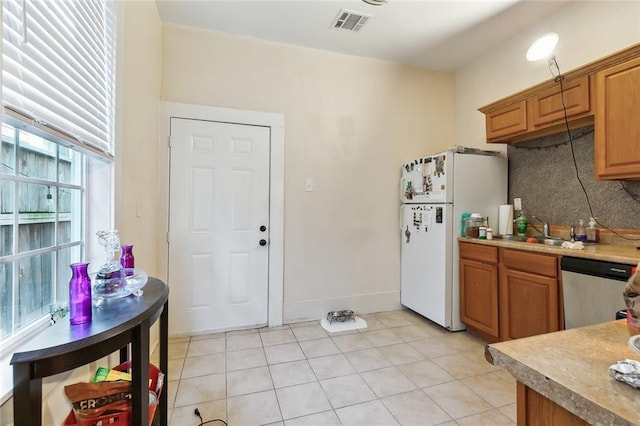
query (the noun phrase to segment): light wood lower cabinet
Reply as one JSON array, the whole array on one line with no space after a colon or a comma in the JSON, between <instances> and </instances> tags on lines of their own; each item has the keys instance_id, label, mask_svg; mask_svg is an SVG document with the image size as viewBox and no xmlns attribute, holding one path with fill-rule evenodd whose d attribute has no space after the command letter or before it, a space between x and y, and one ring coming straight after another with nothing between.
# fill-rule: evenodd
<instances>
[{"instance_id":1,"label":"light wood lower cabinet","mask_svg":"<svg viewBox=\"0 0 640 426\"><path fill-rule=\"evenodd\" d=\"M483 337L492 342L498 341L499 337L498 308L498 283L497 248L478 245L460 243L460 282L461 286L460 297L460 303L461 319L467 326L472 327L483 333Z\"/></svg>"},{"instance_id":2,"label":"light wood lower cabinet","mask_svg":"<svg viewBox=\"0 0 640 426\"><path fill-rule=\"evenodd\" d=\"M554 402L521 383L517 381L517 422L518 426L585 426L589 424L574 414L568 411Z\"/></svg>"},{"instance_id":3,"label":"light wood lower cabinet","mask_svg":"<svg viewBox=\"0 0 640 426\"><path fill-rule=\"evenodd\" d=\"M556 256L510 249L500 248L500 282L499 286L500 300L500 340L507 340L537 335L559 330L559 283L558 278L559 258Z\"/></svg>"},{"instance_id":4,"label":"light wood lower cabinet","mask_svg":"<svg viewBox=\"0 0 640 426\"><path fill-rule=\"evenodd\" d=\"M490 342L500 341L530 336L559 330L561 325L561 314L559 272L559 256L519 250L500 248L471 243L460 242L460 299L461 319L472 333L476 334Z\"/></svg>"}]
</instances>

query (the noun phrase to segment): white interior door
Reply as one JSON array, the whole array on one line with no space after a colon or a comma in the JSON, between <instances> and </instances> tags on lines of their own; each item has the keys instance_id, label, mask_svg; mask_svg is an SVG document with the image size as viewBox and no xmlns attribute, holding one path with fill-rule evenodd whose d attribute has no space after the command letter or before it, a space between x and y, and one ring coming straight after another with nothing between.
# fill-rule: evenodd
<instances>
[{"instance_id":1,"label":"white interior door","mask_svg":"<svg viewBox=\"0 0 640 426\"><path fill-rule=\"evenodd\" d=\"M169 250L170 316L170 334L185 334L247 327L267 324L268 294L269 171L270 134L268 127L171 118Z\"/></svg>"}]
</instances>

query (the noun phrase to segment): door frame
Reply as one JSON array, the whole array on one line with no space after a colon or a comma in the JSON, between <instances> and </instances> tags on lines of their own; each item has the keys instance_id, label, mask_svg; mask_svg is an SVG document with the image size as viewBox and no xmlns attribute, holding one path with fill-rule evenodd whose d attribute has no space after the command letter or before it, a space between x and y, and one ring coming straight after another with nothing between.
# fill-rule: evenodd
<instances>
[{"instance_id":1,"label":"door frame","mask_svg":"<svg viewBox=\"0 0 640 426\"><path fill-rule=\"evenodd\" d=\"M162 193L159 207L168 213L160 216L159 225L160 229L158 245L162 248L160 257L161 265L166 265L164 272L166 281L168 277L169 197L170 155L169 140L171 133L171 118L213 121L232 124L265 126L270 129L269 215L268 276L268 326L273 327L283 325L284 273L283 267L284 261L284 141L285 119L284 114L225 108L212 106L166 102L159 102L159 164L160 188L167 188Z\"/></svg>"}]
</instances>

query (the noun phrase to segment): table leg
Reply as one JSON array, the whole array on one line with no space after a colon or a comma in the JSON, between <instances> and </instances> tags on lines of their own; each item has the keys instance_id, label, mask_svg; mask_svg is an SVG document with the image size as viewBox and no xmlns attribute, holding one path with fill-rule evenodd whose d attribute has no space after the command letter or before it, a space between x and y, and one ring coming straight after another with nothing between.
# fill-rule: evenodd
<instances>
[{"instance_id":1,"label":"table leg","mask_svg":"<svg viewBox=\"0 0 640 426\"><path fill-rule=\"evenodd\" d=\"M167 299L164 305L162 313L160 317L160 351L159 358L160 364L159 369L165 374L164 383L159 403L160 426L168 426L168 385L169 381L168 368L168 316L169 304Z\"/></svg>"},{"instance_id":2,"label":"table leg","mask_svg":"<svg viewBox=\"0 0 640 426\"><path fill-rule=\"evenodd\" d=\"M14 383L13 394L14 425L40 425L42 421L42 378L30 380L30 364L25 363L23 364L15 364L13 367L13 379Z\"/></svg>"},{"instance_id":3,"label":"table leg","mask_svg":"<svg viewBox=\"0 0 640 426\"><path fill-rule=\"evenodd\" d=\"M132 365L132 425L136 425L145 426L149 424L148 414L149 398L149 388L148 384L149 376L149 329L150 325L148 319L134 328L131 345Z\"/></svg>"},{"instance_id":4,"label":"table leg","mask_svg":"<svg viewBox=\"0 0 640 426\"><path fill-rule=\"evenodd\" d=\"M120 364L124 363L129 360L128 347L128 345L120 349L119 354Z\"/></svg>"}]
</instances>

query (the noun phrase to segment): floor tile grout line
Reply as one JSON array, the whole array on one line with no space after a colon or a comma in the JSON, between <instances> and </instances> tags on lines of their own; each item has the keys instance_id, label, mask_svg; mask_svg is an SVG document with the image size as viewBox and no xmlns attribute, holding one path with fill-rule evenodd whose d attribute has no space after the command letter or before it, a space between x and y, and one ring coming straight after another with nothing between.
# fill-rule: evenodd
<instances>
[{"instance_id":1,"label":"floor tile grout line","mask_svg":"<svg viewBox=\"0 0 640 426\"><path fill-rule=\"evenodd\" d=\"M431 339L438 339L447 336L444 332L442 335L428 335L417 338L413 338L410 340L406 339L401 336L397 335L402 341L402 342L391 343L390 345L373 346L372 348L351 350L346 351L340 348L335 342L330 334L328 335L329 339L338 349L338 353L343 356L355 371L356 372L348 374L349 375L356 374L364 381L375 396L373 401L378 400L382 402L385 407L393 417L393 418L397 420L395 416L384 403L383 398L378 396L362 376L362 374L372 371L393 367L399 370L401 374L405 376L416 388L416 389L409 391L401 392L397 394L393 394L392 396L401 395L407 393L413 392L416 390L421 390L425 395L431 399L424 391L428 388L435 385L424 387L419 386L408 376L398 368L402 365L416 362L429 361L433 362L433 360L439 358L457 354L466 355L464 349L455 348L455 352L452 354L447 354L436 357L429 358L429 356L418 350L418 352L425 358L421 360L411 361L407 363L395 364L390 360L388 356L381 352L382 357L392 365L363 371L358 371L355 367L351 359L347 358L347 354L355 352L362 351L369 349L375 349L379 351L380 348L386 346L402 344L409 344L420 340ZM501 408L505 408L512 405L514 403L510 403L497 407L492 404L468 386L460 381L470 377L485 375L491 375L504 382L509 384L509 380L497 374L500 370L487 371L458 378L454 377L452 382L457 382L461 384L471 391L474 394L478 396L483 400L488 403L491 408L471 415L470 416L493 410L497 410L501 415L511 419L510 417L500 411ZM292 332L296 342L279 343L278 345L282 345L290 343L296 343L302 351L302 355L309 366L310 360L318 357L309 357L302 349L300 343L304 341L314 340L318 340L325 337L319 337L314 339L300 340L295 335L293 332L292 327L288 326L287 330ZM277 397L277 391L275 387L275 383L273 380L273 376L271 373L270 366L274 365L283 364L279 363L270 364L266 359L266 353L264 343L260 334L260 339L262 346L262 352L266 362L266 366L270 375L271 383L273 387L273 390ZM225 398L221 398L225 403L225 408L228 412L228 407L227 403L229 396L226 392L228 384L226 357L226 353L234 351L227 351L227 348L225 344ZM390 327L386 325L380 329L388 329L407 326L423 326L432 327L427 323L425 322L421 324L416 324L412 323L404 325L399 325ZM327 400L329 399L324 389L321 385L320 381L315 371L311 368L313 374L315 378L315 381L319 383ZM186 361L187 355L189 352L189 347L192 341L190 337L188 344L187 350L182 361L183 368ZM282 410L280 405L280 401L277 399L280 415L284 423L284 418L282 414ZM176 391L176 396L182 379L181 376L177 382ZM335 407L331 410L326 410L322 412L333 411L337 417L337 413ZM448 414L448 412L442 408L439 404L432 400L438 407ZM477 358L473 358L469 355L468 359L472 361L477 361ZM301 360L285 361L290 363ZM344 377L348 375L343 375L334 378ZM440 365L433 363L438 367L442 369ZM331 407L334 407L330 400L329 400ZM311 326L317 325L315 324L308 324ZM175 402L174 400L173 408L175 408ZM322 355L325 356L332 356L330 355ZM350 404L344 407L351 406ZM382 321L379 322L383 325ZM278 346L276 345L269 345L272 346ZM455 418L453 421L456 423ZM299 417L305 417L304 415ZM358 404L351 404L356 405Z\"/></svg>"},{"instance_id":2,"label":"floor tile grout line","mask_svg":"<svg viewBox=\"0 0 640 426\"><path fill-rule=\"evenodd\" d=\"M496 407L492 407L492 408L485 410L480 411L476 413L466 416L460 417L454 420L460 420L478 415L492 411L496 411L500 412L500 410ZM508 419L511 420L506 414L502 413L499 413Z\"/></svg>"},{"instance_id":3,"label":"floor tile grout line","mask_svg":"<svg viewBox=\"0 0 640 426\"><path fill-rule=\"evenodd\" d=\"M380 399L376 392L372 389L370 384L361 376L361 374L353 364L351 360L347 357L345 352L341 350L335 341L331 339L341 352L341 354L347 361L351 366L355 372L353 375L357 375L372 393L375 397L375 399L368 401L361 402L347 405L342 407L336 408L331 401L325 391L325 395L333 408L336 416L340 420L338 415L337 410L377 400L381 402L387 411L389 411L388 409ZM358 334L360 335L368 341L365 335ZM320 384L320 385L324 392L324 389L321 382ZM347 377L345 376L339 376L334 378ZM389 414L393 416L393 414L389 412ZM325 379L330 380L331 378Z\"/></svg>"},{"instance_id":4,"label":"floor tile grout line","mask_svg":"<svg viewBox=\"0 0 640 426\"><path fill-rule=\"evenodd\" d=\"M351 366L354 369L355 373L369 389L375 397L374 402L375 400L380 401L380 402L390 415L400 424L400 422L384 403L382 399L375 391L362 375L364 373L372 371L380 370L386 368L390 368L388 367L382 367L378 369L367 370L363 372L359 372L351 360L347 357L345 352L341 352L343 356ZM391 366L395 366L394 365L384 354L377 349L376 345L371 348L367 348L370 349L375 349L379 351L380 353L383 358L391 364ZM408 378L407 378L410 382L411 383L419 389L419 387ZM363 337L373 345L373 343L369 341L365 335L361 336ZM352 406L360 404L365 402L360 403L353 404L347 406L351 406ZM405 376L400 370L400 374L404 375L406 378L406 374ZM344 407L339 407L342 408L348 407L346 406ZM369 401L364 401L367 402L371 402ZM337 343L336 346L338 346ZM334 409L336 409L335 406ZM368 349L363 349L366 350ZM354 352L356 351L351 351Z\"/></svg>"},{"instance_id":5,"label":"floor tile grout line","mask_svg":"<svg viewBox=\"0 0 640 426\"><path fill-rule=\"evenodd\" d=\"M460 383L483 400L486 402L492 407L497 409L498 407L495 406L481 394L477 392L473 389L461 381L469 377L477 377L481 375L488 374L493 374L491 373L483 373L485 374L480 374L472 376L468 376L457 380L460 382ZM515 389L514 387L514 391L515 393Z\"/></svg>"},{"instance_id":6,"label":"floor tile grout line","mask_svg":"<svg viewBox=\"0 0 640 426\"><path fill-rule=\"evenodd\" d=\"M271 372L270 366L268 365L268 361L266 358L266 351L265 353L265 360L267 363L267 371L269 372L269 376L271 380L273 392L276 399L276 402L278 406L278 410L280 414L280 418L282 423L284 424L284 417L282 409L275 384L272 373ZM263 353L264 351L264 346L263 348Z\"/></svg>"}]
</instances>

